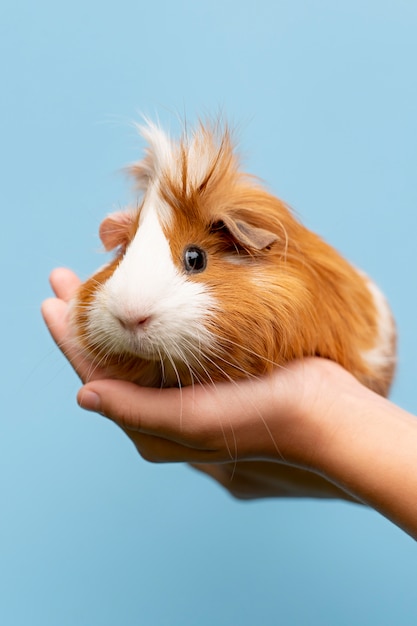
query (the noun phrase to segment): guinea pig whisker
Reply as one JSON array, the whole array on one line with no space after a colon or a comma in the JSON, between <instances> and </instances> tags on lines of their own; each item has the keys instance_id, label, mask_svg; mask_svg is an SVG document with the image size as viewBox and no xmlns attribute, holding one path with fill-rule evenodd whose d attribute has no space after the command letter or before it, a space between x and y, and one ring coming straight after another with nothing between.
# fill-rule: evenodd
<instances>
[{"instance_id":1,"label":"guinea pig whisker","mask_svg":"<svg viewBox=\"0 0 417 626\"><path fill-rule=\"evenodd\" d=\"M193 358L200 367L206 376L206 379L202 380L203 386L207 382L214 387L216 385L216 381L212 377L203 362L201 358L198 358L197 353L203 355L203 359L207 361L220 373L223 380L227 380L237 387L238 383L223 369L219 363L212 359L211 359L206 350L202 351L201 348L197 348L190 342L188 343L192 349L191 352ZM222 414L219 418L219 424L221 428L224 441L231 460L237 463L238 459L238 447L233 425L226 414L226 416ZM224 426L224 419L227 419L232 436L233 444L232 449L228 440ZM201 375L197 378L201 379ZM233 470L232 476L233 478L234 472Z\"/></svg>"},{"instance_id":2,"label":"guinea pig whisker","mask_svg":"<svg viewBox=\"0 0 417 626\"><path fill-rule=\"evenodd\" d=\"M239 367L235 364L231 363L227 360L219 353L215 353L212 349L213 355L216 360L214 361L205 353L205 357L219 370L221 374L224 374L227 379L237 386L237 381L231 378L221 367L218 363L218 359L224 361L226 364L231 365L245 374L247 378L255 379L256 380L261 377L246 372L243 368ZM285 460L273 435L265 419L256 404L250 401L253 410L257 413L265 428L281 460ZM237 456L237 446L235 449ZM232 424L231 426L232 432L233 432ZM235 456L235 460L238 458Z\"/></svg>"},{"instance_id":3,"label":"guinea pig whisker","mask_svg":"<svg viewBox=\"0 0 417 626\"><path fill-rule=\"evenodd\" d=\"M222 374L225 379L236 382L233 377L228 374L218 361L222 362L226 365L231 366L233 369L242 373L244 377L249 378L258 378L258 375L254 374L246 369L236 361L231 361L225 357L224 352L221 348L217 349L211 347L210 353L213 359L206 356L217 370Z\"/></svg>"},{"instance_id":4,"label":"guinea pig whisker","mask_svg":"<svg viewBox=\"0 0 417 626\"><path fill-rule=\"evenodd\" d=\"M94 359L91 364L90 368L87 374L87 380L91 380L95 373L102 368L106 368L106 362L108 362L108 356L104 354L98 359Z\"/></svg>"},{"instance_id":5,"label":"guinea pig whisker","mask_svg":"<svg viewBox=\"0 0 417 626\"><path fill-rule=\"evenodd\" d=\"M191 374L193 373L198 383L209 382L215 384L208 370L205 366L204 363L198 355L204 354L201 348L201 343L199 340L199 347L195 346L194 342L187 339L183 339L183 343L187 348L187 355L184 354L184 362L187 366ZM191 363L189 363L190 359L191 356L191 360L196 362L200 369L201 373L194 369ZM204 374L205 376L200 375Z\"/></svg>"},{"instance_id":6,"label":"guinea pig whisker","mask_svg":"<svg viewBox=\"0 0 417 626\"><path fill-rule=\"evenodd\" d=\"M180 376L174 360L171 355L167 352L166 353L167 357L170 364L175 374L178 384L178 386L180 394L180 417L179 415L180 423L180 428L182 428L183 408L183 407L182 385Z\"/></svg>"},{"instance_id":7,"label":"guinea pig whisker","mask_svg":"<svg viewBox=\"0 0 417 626\"><path fill-rule=\"evenodd\" d=\"M261 360L275 368L286 369L285 365L284 365L266 357L263 355L259 354L252 349L247 347L243 344L236 342L227 337L223 336L221 341L224 341L235 347L236 347L244 351L260 360Z\"/></svg>"},{"instance_id":8,"label":"guinea pig whisker","mask_svg":"<svg viewBox=\"0 0 417 626\"><path fill-rule=\"evenodd\" d=\"M258 406L251 400L249 400L251 406L253 410L257 413L267 432L279 457L283 462L285 459L281 452L279 447L272 432L269 427ZM247 373L247 379L251 378L253 380L259 380L261 376L252 375L254 374ZM221 359L229 364L229 362L224 359L219 355L215 355L217 359ZM238 386L237 380L230 379L232 383ZM239 368L244 374L245 370ZM218 370L222 371L219 365ZM216 365L215 360L212 364Z\"/></svg>"},{"instance_id":9,"label":"guinea pig whisker","mask_svg":"<svg viewBox=\"0 0 417 626\"><path fill-rule=\"evenodd\" d=\"M189 372L191 380L191 384L194 388L194 379L203 385L208 382L214 386L215 382L199 357L196 355L201 353L200 352L191 341L183 340L183 345L181 347L175 346L178 352L177 357L180 357L181 361L187 368ZM219 423L226 448L231 460L237 461L238 455L237 442L232 424L229 422L230 429L232 434L234 454L231 448L224 428L223 420L224 416L219 416ZM189 361L189 357L196 363L205 374L207 378L201 377L200 373L195 369ZM173 367L175 367L172 357L168 355ZM181 406L181 421L182 419L182 404ZM231 381L235 384L236 384L236 381ZM186 346L186 350L182 347ZM212 365L216 365L214 361Z\"/></svg>"},{"instance_id":10,"label":"guinea pig whisker","mask_svg":"<svg viewBox=\"0 0 417 626\"><path fill-rule=\"evenodd\" d=\"M195 382L199 385L206 385L215 386L215 382L209 370L204 363L198 356L199 352L195 351L194 353L190 348L190 355L192 359L193 364L188 363L187 366L191 375L193 387Z\"/></svg>"},{"instance_id":11,"label":"guinea pig whisker","mask_svg":"<svg viewBox=\"0 0 417 626\"><path fill-rule=\"evenodd\" d=\"M166 379L166 376L164 362L161 351L159 347L157 347L157 352L158 354L161 371L161 379L160 386L161 390L164 386L164 383Z\"/></svg>"},{"instance_id":12,"label":"guinea pig whisker","mask_svg":"<svg viewBox=\"0 0 417 626\"><path fill-rule=\"evenodd\" d=\"M117 354L117 346L115 341L109 341L107 336L104 341L102 334L98 332L92 332L91 329L88 329L86 338L88 343L89 349L92 354L92 361L87 376L91 379L95 372L101 368L106 368L109 364L112 355Z\"/></svg>"},{"instance_id":13,"label":"guinea pig whisker","mask_svg":"<svg viewBox=\"0 0 417 626\"><path fill-rule=\"evenodd\" d=\"M232 424L226 414L226 419L228 420L231 433L232 433L234 454L232 451L224 426L224 421L225 417L223 414L218 416L218 420L227 451L232 461L237 462L238 454L237 442ZM200 375L195 372L196 377L198 382L201 383L203 389L208 393L206 386L207 382L211 386L215 387L215 382L206 368L199 358L197 356L195 352L192 352L192 357L206 374L207 379L202 379ZM236 384L236 381L231 379L231 383ZM216 366L214 362L208 359L212 364ZM207 359L206 355L203 356Z\"/></svg>"}]
</instances>

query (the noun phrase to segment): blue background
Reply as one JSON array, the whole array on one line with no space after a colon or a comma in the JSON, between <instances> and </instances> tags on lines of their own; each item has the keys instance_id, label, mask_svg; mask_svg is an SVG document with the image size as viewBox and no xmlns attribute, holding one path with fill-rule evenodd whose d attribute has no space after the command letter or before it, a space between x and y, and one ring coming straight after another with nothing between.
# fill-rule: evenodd
<instances>
[{"instance_id":1,"label":"blue background","mask_svg":"<svg viewBox=\"0 0 417 626\"><path fill-rule=\"evenodd\" d=\"M398 321L400 362L392 399L417 414L415 355L417 160L417 4L412 0L302 0L120 1L112 3L2 0L0 11L1 252L2 256L0 470L0 623L9 626L166 626L278 624L366 625L417 624L416 549L412 540L373 511L338 502L290 501L236 502L211 481L184 466L154 466L141 460L128 440L108 420L80 411L75 402L78 380L51 341L38 313L41 300L49 295L48 272L57 265L71 266L84 278L102 262L96 228L105 214L130 200L130 187L119 169L139 156L143 146L132 125L141 112L176 128L178 114L194 121L199 114L222 112L239 126L246 166L296 209L306 224L318 232L377 280L389 298Z\"/></svg>"}]
</instances>

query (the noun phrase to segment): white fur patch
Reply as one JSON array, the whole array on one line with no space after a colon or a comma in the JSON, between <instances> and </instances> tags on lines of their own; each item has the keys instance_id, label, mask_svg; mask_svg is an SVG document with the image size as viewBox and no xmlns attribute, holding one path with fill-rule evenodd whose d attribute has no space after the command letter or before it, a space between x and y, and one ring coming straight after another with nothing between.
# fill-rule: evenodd
<instances>
[{"instance_id":1,"label":"white fur patch","mask_svg":"<svg viewBox=\"0 0 417 626\"><path fill-rule=\"evenodd\" d=\"M156 178L159 178L163 172L170 172L174 169L178 154L178 149L175 143L163 129L147 119L146 124L138 126L138 130L148 144L148 154L152 159L153 173Z\"/></svg>"},{"instance_id":2,"label":"white fur patch","mask_svg":"<svg viewBox=\"0 0 417 626\"><path fill-rule=\"evenodd\" d=\"M187 175L186 180L187 192L201 184L218 156L218 147L215 138L201 128L194 129L189 135L184 135L180 141L175 141L163 130L157 125L146 119L146 124L138 126L139 132L148 144L148 155L152 164L153 172L153 180L157 181L163 174L167 174L174 183L182 184L183 174L182 149L184 149L187 156Z\"/></svg>"},{"instance_id":3,"label":"white fur patch","mask_svg":"<svg viewBox=\"0 0 417 626\"><path fill-rule=\"evenodd\" d=\"M89 317L89 332L92 337L96 337L114 353L128 353L148 359L188 362L203 348L211 345L212 338L204 323L205 318L214 310L215 301L202 284L192 281L176 267L172 257L170 247L159 221L155 194L147 194L142 210L138 231L127 249L124 257L111 277L97 292Z\"/></svg>"},{"instance_id":4,"label":"white fur patch","mask_svg":"<svg viewBox=\"0 0 417 626\"><path fill-rule=\"evenodd\" d=\"M395 327L392 314L384 295L372 280L364 276L367 282L367 285L372 295L377 313L377 321L378 331L376 345L370 350L364 352L362 356L372 369L382 371L389 365L393 364L395 361L394 347L395 343Z\"/></svg>"}]
</instances>

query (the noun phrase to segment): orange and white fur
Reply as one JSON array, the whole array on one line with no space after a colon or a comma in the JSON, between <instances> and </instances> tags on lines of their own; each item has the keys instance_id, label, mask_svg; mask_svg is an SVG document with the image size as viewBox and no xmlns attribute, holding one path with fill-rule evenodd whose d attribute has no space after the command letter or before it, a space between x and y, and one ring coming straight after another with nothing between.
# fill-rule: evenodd
<instances>
[{"instance_id":1,"label":"orange and white fur","mask_svg":"<svg viewBox=\"0 0 417 626\"><path fill-rule=\"evenodd\" d=\"M149 123L141 132L149 144L144 159L129 168L142 195L139 205L109 216L101 224L100 235L106 250L115 249L115 258L82 285L73 303L71 316L74 333L83 349L96 365L106 365L112 374L148 386L177 386L261 375L296 358L317 355L337 361L366 385L384 395L388 393L395 365L395 330L392 316L382 293L364 274L354 268L331 247L299 222L284 203L266 191L257 180L241 171L228 130L201 125L178 141L174 141L157 126Z\"/></svg>"}]
</instances>

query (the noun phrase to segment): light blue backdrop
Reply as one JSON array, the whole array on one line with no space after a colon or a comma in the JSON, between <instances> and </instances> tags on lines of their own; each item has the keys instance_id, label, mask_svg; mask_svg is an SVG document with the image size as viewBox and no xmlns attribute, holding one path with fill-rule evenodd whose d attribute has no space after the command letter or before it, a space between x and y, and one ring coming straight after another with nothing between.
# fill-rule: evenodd
<instances>
[{"instance_id":1,"label":"light blue backdrop","mask_svg":"<svg viewBox=\"0 0 417 626\"><path fill-rule=\"evenodd\" d=\"M297 624L405 626L417 624L416 549L413 541L374 512L347 504L298 501L235 502L213 483L185 467L148 465L138 457L132 445L112 424L75 406L78 380L53 345L40 319L39 304L49 293L48 272L57 265L71 266L84 278L101 263L97 227L103 215L129 200L129 187L119 169L139 156L142 145L131 124L141 112L168 122L185 113L189 119L221 110L240 127L246 166L296 209L300 217L378 281L392 302L400 332L400 365L392 399L417 414L415 353L417 348L416 311L417 149L417 4L412 0L248 0L80 2L2 0L0 11L1 236L2 240L0 476L0 623L9 626L201 626Z\"/></svg>"}]
</instances>

